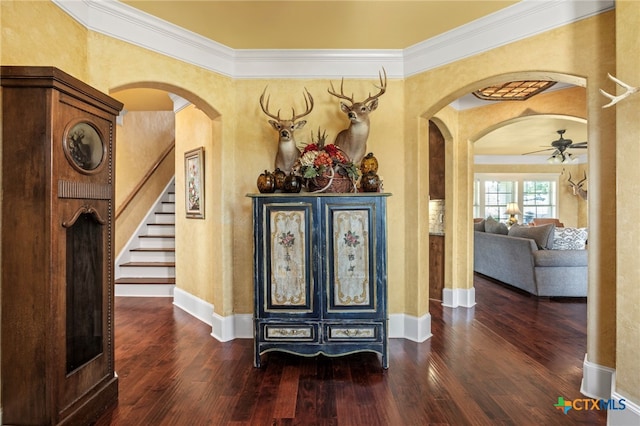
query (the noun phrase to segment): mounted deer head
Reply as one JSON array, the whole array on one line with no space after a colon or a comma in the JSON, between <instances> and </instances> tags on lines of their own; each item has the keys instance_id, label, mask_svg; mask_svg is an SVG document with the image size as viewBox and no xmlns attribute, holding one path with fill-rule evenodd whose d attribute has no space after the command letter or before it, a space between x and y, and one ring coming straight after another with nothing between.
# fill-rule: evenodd
<instances>
[{"instance_id":1,"label":"mounted deer head","mask_svg":"<svg viewBox=\"0 0 640 426\"><path fill-rule=\"evenodd\" d=\"M293 166L301 153L294 138L294 132L302 127L306 124L306 120L298 120L307 115L312 111L314 104L313 98L305 87L303 95L305 102L305 111L301 114L296 114L295 109L292 108L292 119L280 119L280 109L276 116L269 112L269 95L265 101L266 86L260 98L260 105L264 113L273 120L268 121L274 129L278 131L279 138L278 151L275 160L275 167L287 172L292 171Z\"/></svg>"},{"instance_id":2,"label":"mounted deer head","mask_svg":"<svg viewBox=\"0 0 640 426\"><path fill-rule=\"evenodd\" d=\"M378 104L378 98L386 92L387 78L386 71L383 67L384 79L382 73L379 73L380 86L374 86L380 91L372 97L371 93L365 100L356 103L352 93L351 97L345 95L343 90L344 78L342 80L339 95L335 90L332 83L328 92L332 95L349 102L349 106L345 102L340 102L341 110L346 113L350 121L350 126L337 134L334 144L340 147L357 166L367 153L366 144L370 127L369 114L377 108Z\"/></svg>"},{"instance_id":3,"label":"mounted deer head","mask_svg":"<svg viewBox=\"0 0 640 426\"><path fill-rule=\"evenodd\" d=\"M577 183L574 183L571 178L571 173L569 173L569 177L568 180L569 184L572 189L573 193L574 196L578 196L584 200L587 201L587 190L583 188L584 182L585 182L587 178L586 172L585 170L584 177L584 178Z\"/></svg>"}]
</instances>

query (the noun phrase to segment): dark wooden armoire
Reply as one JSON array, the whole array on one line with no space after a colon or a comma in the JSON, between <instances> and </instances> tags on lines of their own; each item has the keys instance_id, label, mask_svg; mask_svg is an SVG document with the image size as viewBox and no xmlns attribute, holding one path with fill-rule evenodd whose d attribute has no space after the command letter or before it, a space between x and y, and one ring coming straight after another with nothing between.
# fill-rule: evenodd
<instances>
[{"instance_id":1,"label":"dark wooden armoire","mask_svg":"<svg viewBox=\"0 0 640 426\"><path fill-rule=\"evenodd\" d=\"M3 423L21 425L88 424L116 402L118 393L117 377L114 370L114 328L113 318L114 158L115 120L123 104L54 67L2 66L0 78L2 106L2 256L1 368Z\"/></svg>"}]
</instances>

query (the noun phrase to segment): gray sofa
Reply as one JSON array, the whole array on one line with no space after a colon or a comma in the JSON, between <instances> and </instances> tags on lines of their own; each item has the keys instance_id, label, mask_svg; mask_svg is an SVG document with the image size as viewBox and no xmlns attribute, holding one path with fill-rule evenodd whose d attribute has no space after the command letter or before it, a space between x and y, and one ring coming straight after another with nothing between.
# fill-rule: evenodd
<instances>
[{"instance_id":1,"label":"gray sofa","mask_svg":"<svg viewBox=\"0 0 640 426\"><path fill-rule=\"evenodd\" d=\"M474 271L526 291L537 296L560 297L587 297L587 250L553 250L539 249L535 241L531 239L486 232L474 231Z\"/></svg>"}]
</instances>

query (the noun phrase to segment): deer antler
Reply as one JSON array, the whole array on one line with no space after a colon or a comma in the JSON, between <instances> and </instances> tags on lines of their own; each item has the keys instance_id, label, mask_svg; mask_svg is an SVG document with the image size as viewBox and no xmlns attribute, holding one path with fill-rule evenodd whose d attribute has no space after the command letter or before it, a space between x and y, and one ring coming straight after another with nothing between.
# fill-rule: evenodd
<instances>
[{"instance_id":1,"label":"deer antler","mask_svg":"<svg viewBox=\"0 0 640 426\"><path fill-rule=\"evenodd\" d=\"M577 185L580 186L581 186L581 185L587 178L586 171L584 171L584 177L583 179L579 181Z\"/></svg>"},{"instance_id":2,"label":"deer antler","mask_svg":"<svg viewBox=\"0 0 640 426\"><path fill-rule=\"evenodd\" d=\"M571 178L571 174L569 171L569 175L568 182L573 186L580 187L583 182L587 179L586 170L584 173L584 178L579 181L578 183L574 183Z\"/></svg>"},{"instance_id":3,"label":"deer antler","mask_svg":"<svg viewBox=\"0 0 640 426\"><path fill-rule=\"evenodd\" d=\"M280 110L278 110L278 115L276 116L272 114L268 111L269 107L269 104L270 96L267 97L266 104L264 102L264 98L266 91L267 87L266 86L260 98L260 105L264 113L269 117L278 121L280 121Z\"/></svg>"},{"instance_id":4,"label":"deer antler","mask_svg":"<svg viewBox=\"0 0 640 426\"><path fill-rule=\"evenodd\" d=\"M373 96L369 93L369 97L365 100L362 102L365 104L379 97L383 94L385 93L387 84L387 78L386 71L383 66L382 71L384 74L384 81L380 72L379 73L380 86L374 86L379 89L379 93Z\"/></svg>"},{"instance_id":5,"label":"deer antler","mask_svg":"<svg viewBox=\"0 0 640 426\"><path fill-rule=\"evenodd\" d=\"M608 98L612 101L602 107L606 108L613 105L631 95L632 94L637 92L640 88L638 87L633 87L614 77L610 74L607 74L609 78L616 83L626 89L625 93L621 95L615 96L608 93L601 89L600 90L601 93Z\"/></svg>"},{"instance_id":6,"label":"deer antler","mask_svg":"<svg viewBox=\"0 0 640 426\"><path fill-rule=\"evenodd\" d=\"M328 89L328 93L341 99L344 99L348 101L352 104L354 103L353 97L353 93L350 98L343 93L344 76L341 81L340 90L340 94L336 93L332 83L330 81L331 89Z\"/></svg>"},{"instance_id":7,"label":"deer antler","mask_svg":"<svg viewBox=\"0 0 640 426\"><path fill-rule=\"evenodd\" d=\"M291 121L295 121L307 115L312 111L314 104L313 98L306 88L305 89L305 93L303 93L303 95L305 102L305 107L306 109L304 113L297 115L295 114L295 110L296 109L292 108L292 117Z\"/></svg>"}]
</instances>

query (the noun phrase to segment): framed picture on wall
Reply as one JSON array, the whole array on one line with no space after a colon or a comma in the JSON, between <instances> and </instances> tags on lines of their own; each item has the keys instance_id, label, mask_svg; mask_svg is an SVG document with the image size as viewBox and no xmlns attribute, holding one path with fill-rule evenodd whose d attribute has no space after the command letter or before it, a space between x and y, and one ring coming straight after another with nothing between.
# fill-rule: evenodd
<instances>
[{"instance_id":1,"label":"framed picture on wall","mask_svg":"<svg viewBox=\"0 0 640 426\"><path fill-rule=\"evenodd\" d=\"M185 182L186 218L198 218L203 219L205 215L205 199L204 176L204 147L199 147L185 153Z\"/></svg>"}]
</instances>

